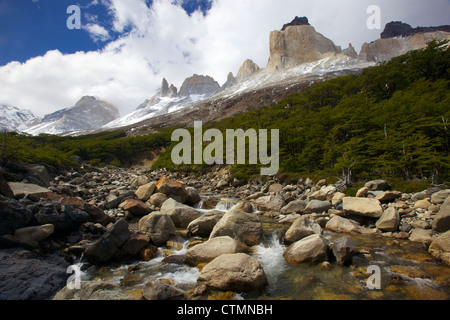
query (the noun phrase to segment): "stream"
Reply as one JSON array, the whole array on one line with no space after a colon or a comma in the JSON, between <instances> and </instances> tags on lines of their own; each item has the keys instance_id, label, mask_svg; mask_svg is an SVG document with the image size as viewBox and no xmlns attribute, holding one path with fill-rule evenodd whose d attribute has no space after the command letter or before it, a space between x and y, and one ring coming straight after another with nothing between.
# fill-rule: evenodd
<instances>
[{"instance_id":1,"label":"stream","mask_svg":"<svg viewBox=\"0 0 450 320\"><path fill-rule=\"evenodd\" d=\"M324 263L304 263L298 266L293 266L286 262L283 256L286 246L278 240L278 233L290 226L278 223L275 219L263 216L259 216L264 228L264 235L262 243L253 247L250 254L258 260L266 273L269 285L257 295L213 292L209 298L214 300L231 299L239 300L246 299L259 300L421 300L450 300L450 268L434 260L422 244L374 235L352 235L358 253L353 257L351 266L340 266L336 262ZM162 262L168 256L181 256L185 254L191 240L184 239L177 248L159 247L158 257L148 262L138 261L128 265L91 266L83 272L82 280L100 280L120 283L123 289L138 300L141 291L148 279L162 279L186 292L195 288L200 271L195 267L191 267L184 264ZM216 206L215 210L227 211L237 204L238 200L224 199ZM372 286L373 266L379 270L379 289ZM334 239L348 235L338 234L325 230L323 234L325 238ZM131 228L137 228L137 221L130 223ZM205 213L211 210L199 209Z\"/></svg>"}]
</instances>

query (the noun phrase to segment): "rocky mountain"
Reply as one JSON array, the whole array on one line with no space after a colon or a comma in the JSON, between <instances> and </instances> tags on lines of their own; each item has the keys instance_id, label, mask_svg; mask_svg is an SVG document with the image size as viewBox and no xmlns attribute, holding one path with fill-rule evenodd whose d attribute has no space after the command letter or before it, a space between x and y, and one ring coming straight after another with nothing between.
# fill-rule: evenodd
<instances>
[{"instance_id":1,"label":"rocky mountain","mask_svg":"<svg viewBox=\"0 0 450 320\"><path fill-rule=\"evenodd\" d=\"M243 80L248 78L252 76L261 69L260 68L260 67L251 60L249 59L247 59L240 68L237 75L237 79L239 80Z\"/></svg>"},{"instance_id":2,"label":"rocky mountain","mask_svg":"<svg viewBox=\"0 0 450 320\"><path fill-rule=\"evenodd\" d=\"M431 40L450 40L450 26L432 27L423 27L413 28L408 24L400 22L392 22L387 24L384 30L381 34L381 38L371 43L364 43L359 54L359 59L374 62L384 62L413 50L424 49Z\"/></svg>"},{"instance_id":3,"label":"rocky mountain","mask_svg":"<svg viewBox=\"0 0 450 320\"><path fill-rule=\"evenodd\" d=\"M24 109L20 109L16 107L7 105L0 105L0 130L2 131L7 130L8 132L19 131L23 131L29 127L35 124L39 119L29 110Z\"/></svg>"},{"instance_id":4,"label":"rocky mountain","mask_svg":"<svg viewBox=\"0 0 450 320\"><path fill-rule=\"evenodd\" d=\"M57 111L44 117L40 123L25 130L25 132L34 135L38 135L42 133L55 134L65 134L75 132L97 129L106 124L116 119L120 116L118 109L110 104L95 97L89 96L85 96L78 101L75 106Z\"/></svg>"}]
</instances>

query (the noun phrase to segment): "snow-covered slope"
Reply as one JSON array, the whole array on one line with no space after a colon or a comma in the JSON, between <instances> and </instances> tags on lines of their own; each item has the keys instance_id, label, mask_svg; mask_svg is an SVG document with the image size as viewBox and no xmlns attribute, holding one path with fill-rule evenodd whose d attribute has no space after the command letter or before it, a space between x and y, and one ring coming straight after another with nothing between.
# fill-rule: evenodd
<instances>
[{"instance_id":1,"label":"snow-covered slope","mask_svg":"<svg viewBox=\"0 0 450 320\"><path fill-rule=\"evenodd\" d=\"M86 96L81 99L75 106L57 111L44 117L40 123L25 130L28 134L37 135L43 133L59 135L64 134L88 130L93 130L101 128L104 124L108 123L116 119L120 116L119 111L113 106L94 97Z\"/></svg>"},{"instance_id":2,"label":"snow-covered slope","mask_svg":"<svg viewBox=\"0 0 450 320\"><path fill-rule=\"evenodd\" d=\"M13 106L7 105L0 105L0 130L2 131L6 130L11 132L16 131L20 132L25 130L39 120L30 110L22 109Z\"/></svg>"}]
</instances>

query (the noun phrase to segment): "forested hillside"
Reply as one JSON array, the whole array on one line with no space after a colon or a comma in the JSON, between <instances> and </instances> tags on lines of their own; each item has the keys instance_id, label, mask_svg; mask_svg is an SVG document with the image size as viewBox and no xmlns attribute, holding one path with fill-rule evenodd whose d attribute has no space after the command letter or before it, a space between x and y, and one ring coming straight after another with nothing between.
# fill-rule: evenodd
<instances>
[{"instance_id":1,"label":"forested hillside","mask_svg":"<svg viewBox=\"0 0 450 320\"><path fill-rule=\"evenodd\" d=\"M427 178L434 183L450 183L450 131L448 120L450 116L450 50L446 43L431 42L426 49L412 52L375 67L367 69L358 74L335 78L312 86L301 92L292 95L273 106L263 106L259 109L218 122L204 124L203 129L216 128L225 133L225 129L280 129L280 173L310 174L315 173L331 175L351 181L387 177L398 177L407 180L415 178ZM63 165L72 166L77 165L75 160L90 161L98 165L128 165L143 152L163 150L153 168L165 167L172 170L189 170L200 171L207 170L208 166L174 166L171 160L171 149L178 143L170 141L173 128L167 128L159 133L140 137L126 137L124 132L116 132L77 137L59 137L46 135L33 137L10 133L2 147L2 162L46 163L55 166ZM236 177L246 178L259 173L259 167L254 165L235 165L232 170Z\"/></svg>"}]
</instances>

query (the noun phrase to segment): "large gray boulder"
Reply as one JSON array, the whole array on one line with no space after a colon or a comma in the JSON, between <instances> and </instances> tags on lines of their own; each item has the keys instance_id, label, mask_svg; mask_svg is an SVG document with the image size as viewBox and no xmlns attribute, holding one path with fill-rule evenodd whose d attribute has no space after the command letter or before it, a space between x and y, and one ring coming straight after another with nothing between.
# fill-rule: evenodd
<instances>
[{"instance_id":1,"label":"large gray boulder","mask_svg":"<svg viewBox=\"0 0 450 320\"><path fill-rule=\"evenodd\" d=\"M298 241L290 245L285 251L283 255L286 261L293 265L297 265L306 262L315 262L326 261L328 258L328 247L326 241L324 237L318 234L314 234Z\"/></svg>"},{"instance_id":2,"label":"large gray boulder","mask_svg":"<svg viewBox=\"0 0 450 320\"><path fill-rule=\"evenodd\" d=\"M239 253L235 254L223 254L216 258L205 266L202 270L198 280L198 284L205 284L207 287L223 291L246 292L256 292L260 291L266 287L268 283L266 275L258 260L244 253Z\"/></svg>"},{"instance_id":3,"label":"large gray boulder","mask_svg":"<svg viewBox=\"0 0 450 320\"><path fill-rule=\"evenodd\" d=\"M190 223L187 228L190 233L194 236L198 236L209 237L212 231L215 226L225 214L225 212L217 210L213 210L208 212Z\"/></svg>"},{"instance_id":4,"label":"large gray boulder","mask_svg":"<svg viewBox=\"0 0 450 320\"><path fill-rule=\"evenodd\" d=\"M263 234L263 229L259 218L251 214L234 209L228 211L216 225L215 225L209 239L221 236L227 236L240 241L249 246L253 246L258 244L261 242Z\"/></svg>"},{"instance_id":5,"label":"large gray boulder","mask_svg":"<svg viewBox=\"0 0 450 320\"><path fill-rule=\"evenodd\" d=\"M124 220L120 219L112 226L108 230L101 238L86 248L85 253L86 258L91 262L95 264L101 264L110 261L119 250L127 241L131 234L128 223Z\"/></svg>"},{"instance_id":6,"label":"large gray boulder","mask_svg":"<svg viewBox=\"0 0 450 320\"><path fill-rule=\"evenodd\" d=\"M428 250L431 255L444 263L448 266L450 266L450 231L447 231L432 241L432 242Z\"/></svg>"},{"instance_id":7,"label":"large gray boulder","mask_svg":"<svg viewBox=\"0 0 450 320\"><path fill-rule=\"evenodd\" d=\"M111 282L101 281L80 281L80 289L74 288L70 288L66 286L57 293L53 299L57 301L75 300L82 301L92 300L111 301L134 300L133 298L121 289L120 284Z\"/></svg>"},{"instance_id":8,"label":"large gray boulder","mask_svg":"<svg viewBox=\"0 0 450 320\"><path fill-rule=\"evenodd\" d=\"M288 203L288 204L281 209L280 213L283 214L298 213L302 213L305 209L308 204L308 202L304 200L295 200Z\"/></svg>"},{"instance_id":9,"label":"large gray boulder","mask_svg":"<svg viewBox=\"0 0 450 320\"><path fill-rule=\"evenodd\" d=\"M223 236L210 239L203 243L196 245L186 251L184 262L192 266L196 266L201 263L209 262L223 254L243 253L247 253L249 251L249 247L243 243L237 240L231 238L227 236Z\"/></svg>"},{"instance_id":10,"label":"large gray boulder","mask_svg":"<svg viewBox=\"0 0 450 320\"><path fill-rule=\"evenodd\" d=\"M0 196L0 237L6 234L12 235L16 229L28 226L33 218L33 212L28 208L21 203L16 200L3 197Z\"/></svg>"},{"instance_id":11,"label":"large gray boulder","mask_svg":"<svg viewBox=\"0 0 450 320\"><path fill-rule=\"evenodd\" d=\"M379 200L369 198L347 197L343 197L343 210L345 214L350 215L355 215L374 218L380 218L383 212L381 205Z\"/></svg>"},{"instance_id":12,"label":"large gray boulder","mask_svg":"<svg viewBox=\"0 0 450 320\"><path fill-rule=\"evenodd\" d=\"M176 227L183 228L187 228L190 223L202 216L201 212L191 207L178 202L170 197L169 199L164 202L161 207L160 211L164 214L168 215L173 221Z\"/></svg>"},{"instance_id":13,"label":"large gray boulder","mask_svg":"<svg viewBox=\"0 0 450 320\"><path fill-rule=\"evenodd\" d=\"M183 291L160 280L149 280L145 285L142 291L142 296L147 300L157 300L161 301L168 300L176 300L185 299Z\"/></svg>"},{"instance_id":14,"label":"large gray boulder","mask_svg":"<svg viewBox=\"0 0 450 320\"><path fill-rule=\"evenodd\" d=\"M166 177L162 177L156 184L156 193L162 193L175 200L178 202L183 203L187 200L188 196L187 190L186 189L183 183L176 181L171 180Z\"/></svg>"},{"instance_id":15,"label":"large gray boulder","mask_svg":"<svg viewBox=\"0 0 450 320\"><path fill-rule=\"evenodd\" d=\"M176 228L171 218L167 215L163 214L160 212L153 212L139 220L139 231L144 234L148 236L153 243L157 245L161 245L165 244L176 231Z\"/></svg>"},{"instance_id":16,"label":"large gray boulder","mask_svg":"<svg viewBox=\"0 0 450 320\"><path fill-rule=\"evenodd\" d=\"M301 216L296 219L289 229L287 231L285 235L285 239L288 243L292 243L302 239L313 234L322 234L322 229L318 223L306 216Z\"/></svg>"},{"instance_id":17,"label":"large gray boulder","mask_svg":"<svg viewBox=\"0 0 450 320\"><path fill-rule=\"evenodd\" d=\"M385 210L380 218L376 223L376 227L380 230L386 232L394 232L398 230L400 223L400 216L398 212L394 207L391 207L386 210Z\"/></svg>"},{"instance_id":18,"label":"large gray boulder","mask_svg":"<svg viewBox=\"0 0 450 320\"><path fill-rule=\"evenodd\" d=\"M309 202L304 211L306 214L316 213L320 214L327 211L333 207L332 203L328 201L316 200L314 199Z\"/></svg>"},{"instance_id":19,"label":"large gray boulder","mask_svg":"<svg viewBox=\"0 0 450 320\"><path fill-rule=\"evenodd\" d=\"M356 222L350 219L344 218L339 216L335 216L332 218L326 223L325 227L328 231L329 230L341 233L348 233L350 234L357 231L360 227L360 225Z\"/></svg>"},{"instance_id":20,"label":"large gray boulder","mask_svg":"<svg viewBox=\"0 0 450 320\"><path fill-rule=\"evenodd\" d=\"M341 237L333 242L332 247L332 251L335 257L338 264L341 265L346 265L351 259L355 252L355 245L351 237Z\"/></svg>"},{"instance_id":21,"label":"large gray boulder","mask_svg":"<svg viewBox=\"0 0 450 320\"><path fill-rule=\"evenodd\" d=\"M254 206L260 211L276 212L280 212L280 211L283 207L285 203L284 199L279 195L270 195L268 196L264 196L257 199L253 201Z\"/></svg>"}]
</instances>

